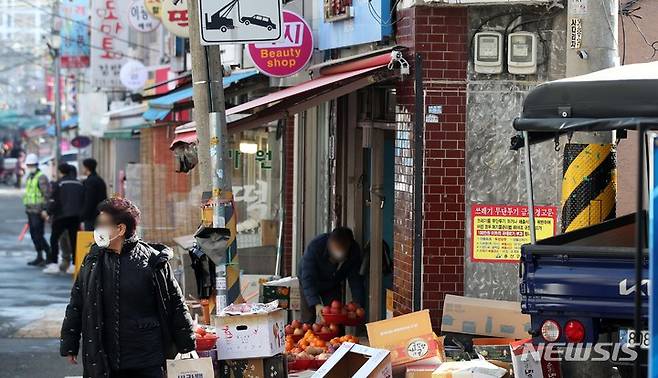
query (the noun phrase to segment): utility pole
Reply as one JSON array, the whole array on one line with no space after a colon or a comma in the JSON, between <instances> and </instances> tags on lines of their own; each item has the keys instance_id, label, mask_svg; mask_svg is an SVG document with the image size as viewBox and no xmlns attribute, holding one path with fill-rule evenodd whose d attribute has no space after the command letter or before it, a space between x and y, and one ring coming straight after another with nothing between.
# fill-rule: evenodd
<instances>
[{"instance_id":1,"label":"utility pole","mask_svg":"<svg viewBox=\"0 0 658 378\"><path fill-rule=\"evenodd\" d=\"M562 232L571 231L614 218L616 214L616 161L612 132L598 132L596 133L574 133L568 140L563 149L562 208ZM568 0L566 70L566 76L571 77L585 74L616 66L619 62L617 29L618 11L618 0ZM564 376L609 376L612 368L610 364L599 362L576 363L563 361L561 366Z\"/></svg>"},{"instance_id":2,"label":"utility pole","mask_svg":"<svg viewBox=\"0 0 658 378\"><path fill-rule=\"evenodd\" d=\"M598 132L596 133L574 133L564 148L564 155L562 193L562 231L570 231L601 222L614 217L616 208L616 163L612 132ZM571 77L585 74L618 65L619 60L618 51L617 23L618 15L618 0L568 0L568 34L566 60L566 76Z\"/></svg>"},{"instance_id":3,"label":"utility pole","mask_svg":"<svg viewBox=\"0 0 658 378\"><path fill-rule=\"evenodd\" d=\"M223 265L218 263L218 277L226 277L225 282L220 278L217 287L217 308L222 308L240 298L239 269L237 250L237 221L234 207L231 180L231 166L229 162L227 144L228 134L225 109L225 102L220 45L202 46L200 38L199 0L188 0L188 14L190 29L190 46L192 69L194 110L197 133L200 175L203 192L212 192L213 208L213 227L230 229L230 238Z\"/></svg>"},{"instance_id":4,"label":"utility pole","mask_svg":"<svg viewBox=\"0 0 658 378\"><path fill-rule=\"evenodd\" d=\"M50 51L54 64L54 101L55 133L55 168L60 163L61 159L61 90L61 49L60 20L58 20L59 10L59 0L56 0L53 5L53 13L51 38L49 46Z\"/></svg>"}]
</instances>

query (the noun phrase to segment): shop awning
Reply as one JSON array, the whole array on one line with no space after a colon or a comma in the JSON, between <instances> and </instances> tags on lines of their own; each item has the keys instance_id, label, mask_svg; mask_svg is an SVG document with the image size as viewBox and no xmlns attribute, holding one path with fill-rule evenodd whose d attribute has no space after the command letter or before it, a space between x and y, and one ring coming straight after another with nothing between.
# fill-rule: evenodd
<instances>
[{"instance_id":1,"label":"shop awning","mask_svg":"<svg viewBox=\"0 0 658 378\"><path fill-rule=\"evenodd\" d=\"M243 113L252 113L251 115L228 125L233 130L238 131L260 126L269 122L284 118L289 115L293 115L327 101L343 96L380 81L385 80L393 76L393 72L387 68L388 63L381 65L381 61L373 60L377 65L319 77L250 101L227 110L227 115Z\"/></svg>"},{"instance_id":2,"label":"shop awning","mask_svg":"<svg viewBox=\"0 0 658 378\"><path fill-rule=\"evenodd\" d=\"M149 109L143 114L143 118L149 121L159 121L164 119L172 110L175 103L185 100L191 99L193 95L193 87L187 87L189 88L178 89L168 94L148 102ZM255 70L246 70L244 71L238 71L233 73L229 76L223 78L223 84L224 88L228 88L233 84L241 80L254 76L259 73Z\"/></svg>"},{"instance_id":3,"label":"shop awning","mask_svg":"<svg viewBox=\"0 0 658 378\"><path fill-rule=\"evenodd\" d=\"M195 143L197 139L196 130L196 126L195 122L191 122L177 127L175 131L175 135L174 139L170 145L170 149L173 149L177 144L182 143Z\"/></svg>"},{"instance_id":4,"label":"shop awning","mask_svg":"<svg viewBox=\"0 0 658 378\"><path fill-rule=\"evenodd\" d=\"M267 95L228 109L226 112L229 130L235 132L261 126L270 122L295 114L322 103L348 94L377 82L393 77L395 73L387 68L390 60L390 50L382 54L362 60L359 65L356 61L350 61L348 65L331 67L336 73L329 75L325 75ZM178 128L183 134L183 126ZM238 118L232 122L231 118ZM196 131L193 138L196 140Z\"/></svg>"}]
</instances>

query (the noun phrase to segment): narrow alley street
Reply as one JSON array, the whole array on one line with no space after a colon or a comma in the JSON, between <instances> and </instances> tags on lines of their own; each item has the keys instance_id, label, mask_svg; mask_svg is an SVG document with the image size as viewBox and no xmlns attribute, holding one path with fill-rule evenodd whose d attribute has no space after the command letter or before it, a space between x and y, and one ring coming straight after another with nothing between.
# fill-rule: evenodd
<instances>
[{"instance_id":1,"label":"narrow alley street","mask_svg":"<svg viewBox=\"0 0 658 378\"><path fill-rule=\"evenodd\" d=\"M0 278L0 359L2 366L0 377L31 378L56 378L82 376L81 366L69 366L64 358L59 357L59 329L69 294L71 283L71 276L43 274L38 268L27 266L26 262L34 257L33 247L28 233L22 243L17 240L25 221L20 191L3 186L0 189Z\"/></svg>"}]
</instances>

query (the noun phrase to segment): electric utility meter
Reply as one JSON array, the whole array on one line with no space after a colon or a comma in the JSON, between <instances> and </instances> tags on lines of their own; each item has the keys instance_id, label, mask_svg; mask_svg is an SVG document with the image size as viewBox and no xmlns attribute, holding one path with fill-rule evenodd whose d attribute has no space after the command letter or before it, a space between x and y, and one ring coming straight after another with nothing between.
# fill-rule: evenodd
<instances>
[{"instance_id":1,"label":"electric utility meter","mask_svg":"<svg viewBox=\"0 0 658 378\"><path fill-rule=\"evenodd\" d=\"M503 67L503 38L502 33L490 31L480 32L475 35L475 54L474 65L476 73L491 74L498 74L502 73Z\"/></svg>"},{"instance_id":2,"label":"electric utility meter","mask_svg":"<svg viewBox=\"0 0 658 378\"><path fill-rule=\"evenodd\" d=\"M536 34L527 32L516 32L508 35L508 44L507 63L509 73L521 75L535 74L537 70L537 38Z\"/></svg>"}]
</instances>

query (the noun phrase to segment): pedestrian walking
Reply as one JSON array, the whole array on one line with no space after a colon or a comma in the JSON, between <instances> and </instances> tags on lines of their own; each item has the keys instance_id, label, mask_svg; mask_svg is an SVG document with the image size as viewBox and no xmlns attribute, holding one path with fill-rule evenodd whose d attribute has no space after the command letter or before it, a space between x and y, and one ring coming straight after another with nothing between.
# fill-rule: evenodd
<instances>
[{"instance_id":1,"label":"pedestrian walking","mask_svg":"<svg viewBox=\"0 0 658 378\"><path fill-rule=\"evenodd\" d=\"M91 248L82 265L71 292L71 296L62 326L60 352L71 364L77 364L77 357L82 346L83 377L101 377L162 378L165 359L172 359L179 353L187 353L195 349L192 320L183 300L183 296L168 261L172 256L172 250L163 245L144 243L135 234L141 212L130 201L120 198L111 198L100 203L94 236L95 243Z\"/></svg>"},{"instance_id":2,"label":"pedestrian walking","mask_svg":"<svg viewBox=\"0 0 658 378\"><path fill-rule=\"evenodd\" d=\"M46 210L49 194L49 182L47 176L38 168L38 157L34 154L28 154L25 160L26 167L28 173L23 201L27 216L30 235L34 245L37 254L36 258L28 263L28 265L37 266L42 266L46 265L46 258L50 253L50 248L44 235L45 229L45 223L48 216Z\"/></svg>"},{"instance_id":3,"label":"pedestrian walking","mask_svg":"<svg viewBox=\"0 0 658 378\"><path fill-rule=\"evenodd\" d=\"M21 188L22 186L22 179L24 176L26 172L26 165L25 161L26 159L26 155L25 153L21 148L17 154L17 158L15 171L16 181L15 187L17 188Z\"/></svg>"},{"instance_id":4,"label":"pedestrian walking","mask_svg":"<svg viewBox=\"0 0 658 378\"><path fill-rule=\"evenodd\" d=\"M84 160L82 163L82 174L86 176L86 178L83 182L84 190L84 199L81 219L84 225L84 229L87 231L93 231L94 227L94 223L98 214L97 206L107 198L107 190L105 182L96 172L97 162L95 159L90 158Z\"/></svg>"},{"instance_id":5,"label":"pedestrian walking","mask_svg":"<svg viewBox=\"0 0 658 378\"><path fill-rule=\"evenodd\" d=\"M50 240L51 250L44 273L55 274L61 272L73 273L74 269L76 240L78 231L80 227L80 216L82 209L82 199L84 195L84 189L82 183L76 179L74 166L64 163L60 163L58 167L59 180L54 184L48 208L48 213L52 219L52 228ZM59 242L60 238L65 232L68 236L70 253L62 253L62 265L57 265L59 254Z\"/></svg>"}]
</instances>

